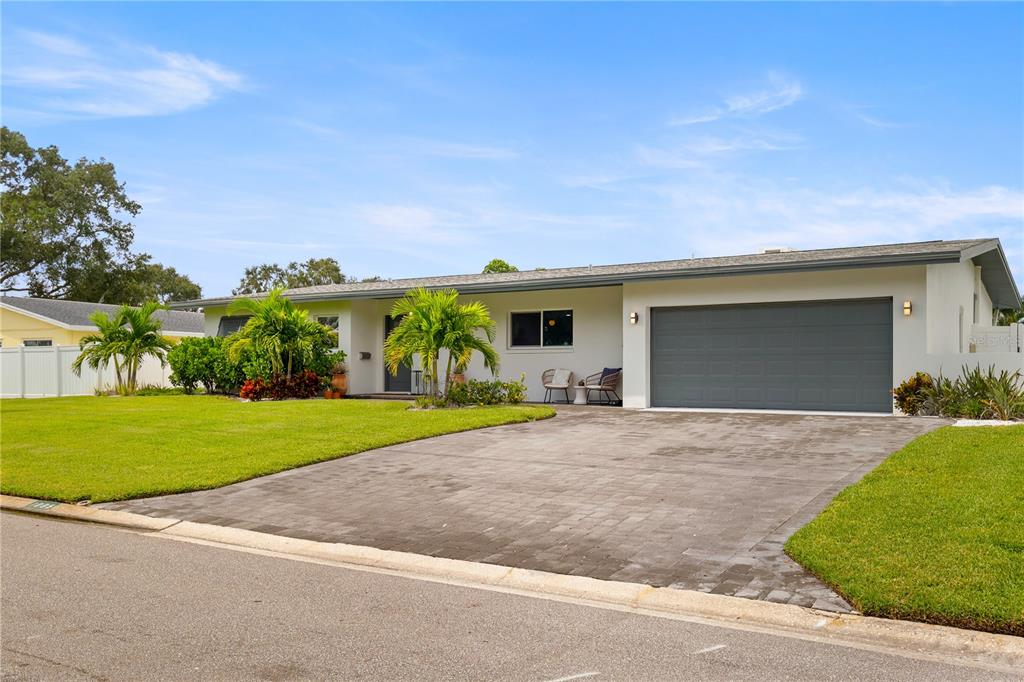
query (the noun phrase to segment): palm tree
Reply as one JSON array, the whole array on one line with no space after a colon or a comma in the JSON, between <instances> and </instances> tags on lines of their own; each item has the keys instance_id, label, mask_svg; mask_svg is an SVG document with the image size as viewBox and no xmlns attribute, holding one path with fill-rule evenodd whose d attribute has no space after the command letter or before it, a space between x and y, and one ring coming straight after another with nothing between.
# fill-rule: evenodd
<instances>
[{"instance_id":1,"label":"palm tree","mask_svg":"<svg viewBox=\"0 0 1024 682\"><path fill-rule=\"evenodd\" d=\"M1024 298L1021 299L1022 308L1014 309L1010 309L1008 308L999 310L999 313L997 323L1000 326L1006 326L1022 322L1024 322Z\"/></svg>"},{"instance_id":2,"label":"palm tree","mask_svg":"<svg viewBox=\"0 0 1024 682\"><path fill-rule=\"evenodd\" d=\"M397 373L399 365L410 365L414 355L419 354L424 371L430 379L433 393L438 394L438 366L441 349L447 349L449 354L445 376L446 391L450 383L452 365L467 365L474 351L482 354L486 368L497 374L499 363L498 354L491 345L495 338L496 323L490 318L488 308L481 302L459 304L457 291L453 289L430 291L418 289L408 293L393 305L391 314L394 319L402 319L385 341L384 350L386 366L393 374ZM485 338L478 337L479 330L484 333Z\"/></svg>"},{"instance_id":3,"label":"palm tree","mask_svg":"<svg viewBox=\"0 0 1024 682\"><path fill-rule=\"evenodd\" d=\"M283 288L276 288L260 299L246 298L237 300L227 308L230 314L241 312L252 316L237 334L228 351L235 362L246 349L252 349L268 358L274 375L284 373L290 380L295 361L304 362L313 354L315 346L325 343L329 330L308 316L305 310L299 309L286 297L282 295Z\"/></svg>"},{"instance_id":4,"label":"palm tree","mask_svg":"<svg viewBox=\"0 0 1024 682\"><path fill-rule=\"evenodd\" d=\"M139 307L123 306L111 316L98 310L89 317L96 326L98 332L84 336L80 342L81 352L72 365L73 372L80 376L82 364L86 364L95 370L113 363L115 371L117 393L132 394L137 388L138 370L146 356L156 357L162 366L166 366L166 354L173 344L161 334L162 322L152 317L155 311L165 307L155 302L149 302Z\"/></svg>"}]
</instances>

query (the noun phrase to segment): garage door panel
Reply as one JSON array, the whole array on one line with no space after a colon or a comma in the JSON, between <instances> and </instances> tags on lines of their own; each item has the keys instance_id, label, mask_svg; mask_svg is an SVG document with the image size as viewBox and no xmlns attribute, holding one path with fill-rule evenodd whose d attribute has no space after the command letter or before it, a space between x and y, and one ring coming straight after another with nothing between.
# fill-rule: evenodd
<instances>
[{"instance_id":1,"label":"garage door panel","mask_svg":"<svg viewBox=\"0 0 1024 682\"><path fill-rule=\"evenodd\" d=\"M651 403L656 406L850 410L855 411L891 411L892 326L892 300L863 300L689 308L656 308L651 310Z\"/></svg>"}]
</instances>

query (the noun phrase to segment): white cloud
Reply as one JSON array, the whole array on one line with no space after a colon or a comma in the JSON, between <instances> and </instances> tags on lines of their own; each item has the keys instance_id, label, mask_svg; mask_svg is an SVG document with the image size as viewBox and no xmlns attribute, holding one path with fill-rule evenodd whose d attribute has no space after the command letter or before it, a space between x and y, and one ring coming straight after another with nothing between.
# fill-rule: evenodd
<instances>
[{"instance_id":1,"label":"white cloud","mask_svg":"<svg viewBox=\"0 0 1024 682\"><path fill-rule=\"evenodd\" d=\"M800 82L777 72L769 72L767 87L755 91L735 94L725 97L721 105L687 116L678 117L669 121L670 126L685 126L712 122L725 118L753 118L788 107L801 99L805 90Z\"/></svg>"},{"instance_id":2,"label":"white cloud","mask_svg":"<svg viewBox=\"0 0 1024 682\"><path fill-rule=\"evenodd\" d=\"M519 158L519 153L514 150L498 147L453 142L426 140L421 140L411 145L409 151L423 155L446 158L486 160L507 160Z\"/></svg>"},{"instance_id":3,"label":"white cloud","mask_svg":"<svg viewBox=\"0 0 1024 682\"><path fill-rule=\"evenodd\" d=\"M119 117L167 115L207 105L225 93L240 90L244 80L239 74L216 63L190 54L167 51L147 46L106 45L102 55L99 47L88 48L72 38L28 31L20 34L24 40L9 56L3 76L4 86L22 91L42 113L95 117Z\"/></svg>"},{"instance_id":4,"label":"white cloud","mask_svg":"<svg viewBox=\"0 0 1024 682\"><path fill-rule=\"evenodd\" d=\"M90 49L72 38L34 31L25 31L19 32L25 41L48 52L60 55L75 57L88 57L92 54Z\"/></svg>"},{"instance_id":5,"label":"white cloud","mask_svg":"<svg viewBox=\"0 0 1024 682\"><path fill-rule=\"evenodd\" d=\"M959 190L945 184L906 183L883 189L868 187L842 191L828 191L755 180L745 176L724 176L698 181L651 188L668 202L668 222L685 227L689 246L704 256L753 252L765 245L787 245L798 249L982 236L1000 236L1009 241L1008 251L1012 253L1019 249L1024 221L1024 192L999 185Z\"/></svg>"},{"instance_id":6,"label":"white cloud","mask_svg":"<svg viewBox=\"0 0 1024 682\"><path fill-rule=\"evenodd\" d=\"M687 144L687 149L693 153L702 156L712 156L716 155L750 151L779 151L795 149L801 141L801 137L790 134L775 134L767 135L745 134L727 138L715 136L704 136L696 138Z\"/></svg>"},{"instance_id":7,"label":"white cloud","mask_svg":"<svg viewBox=\"0 0 1024 682\"><path fill-rule=\"evenodd\" d=\"M906 127L904 124L892 122L861 112L856 112L856 117L863 123L872 127L885 129Z\"/></svg>"}]
</instances>

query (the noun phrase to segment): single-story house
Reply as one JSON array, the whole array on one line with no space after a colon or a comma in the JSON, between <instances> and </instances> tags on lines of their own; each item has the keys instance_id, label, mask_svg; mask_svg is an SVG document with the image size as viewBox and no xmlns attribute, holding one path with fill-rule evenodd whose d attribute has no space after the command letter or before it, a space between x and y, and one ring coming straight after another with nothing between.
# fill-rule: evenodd
<instances>
[{"instance_id":1,"label":"single-story house","mask_svg":"<svg viewBox=\"0 0 1024 682\"><path fill-rule=\"evenodd\" d=\"M408 392L414 387L408 369L393 377L385 370L382 353L392 303L412 288L455 288L467 299L487 304L496 323L502 377L525 375L531 401L544 399L540 375L547 368L568 368L579 378L606 368L623 368L619 392L626 407L736 408L892 412L891 386L917 371L957 373L963 364L1022 369L1020 327L994 327L993 308L1019 308L1020 295L998 239L972 239L811 250L767 249L759 254L488 274L455 275L319 286L289 290L285 293L322 322L338 330L341 347L348 353L351 393ZM203 307L207 335L226 335L238 329L245 319L226 315L231 296L179 303L178 307ZM477 360L466 373L472 378L488 376Z\"/></svg>"},{"instance_id":2,"label":"single-story house","mask_svg":"<svg viewBox=\"0 0 1024 682\"><path fill-rule=\"evenodd\" d=\"M116 312L121 306L86 302L26 297L4 296L0 298L0 347L24 346L29 347L77 346L84 335L96 332L97 328L88 318L92 313L99 311L109 314ZM153 316L162 322L164 335L174 341L191 336L203 336L204 316L200 313L177 310L159 310Z\"/></svg>"}]
</instances>

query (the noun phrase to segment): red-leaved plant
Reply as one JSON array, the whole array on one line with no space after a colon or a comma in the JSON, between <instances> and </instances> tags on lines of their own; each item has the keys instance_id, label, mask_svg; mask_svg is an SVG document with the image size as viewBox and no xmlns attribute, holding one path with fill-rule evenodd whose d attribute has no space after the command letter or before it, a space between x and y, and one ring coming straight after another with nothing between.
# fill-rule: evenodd
<instances>
[{"instance_id":1,"label":"red-leaved plant","mask_svg":"<svg viewBox=\"0 0 1024 682\"><path fill-rule=\"evenodd\" d=\"M256 401L264 399L277 400L292 398L312 398L318 395L324 380L311 370L306 370L295 375L289 380L283 375L278 375L272 378L269 383L259 378L248 380L244 383L240 391L240 398Z\"/></svg>"}]
</instances>

